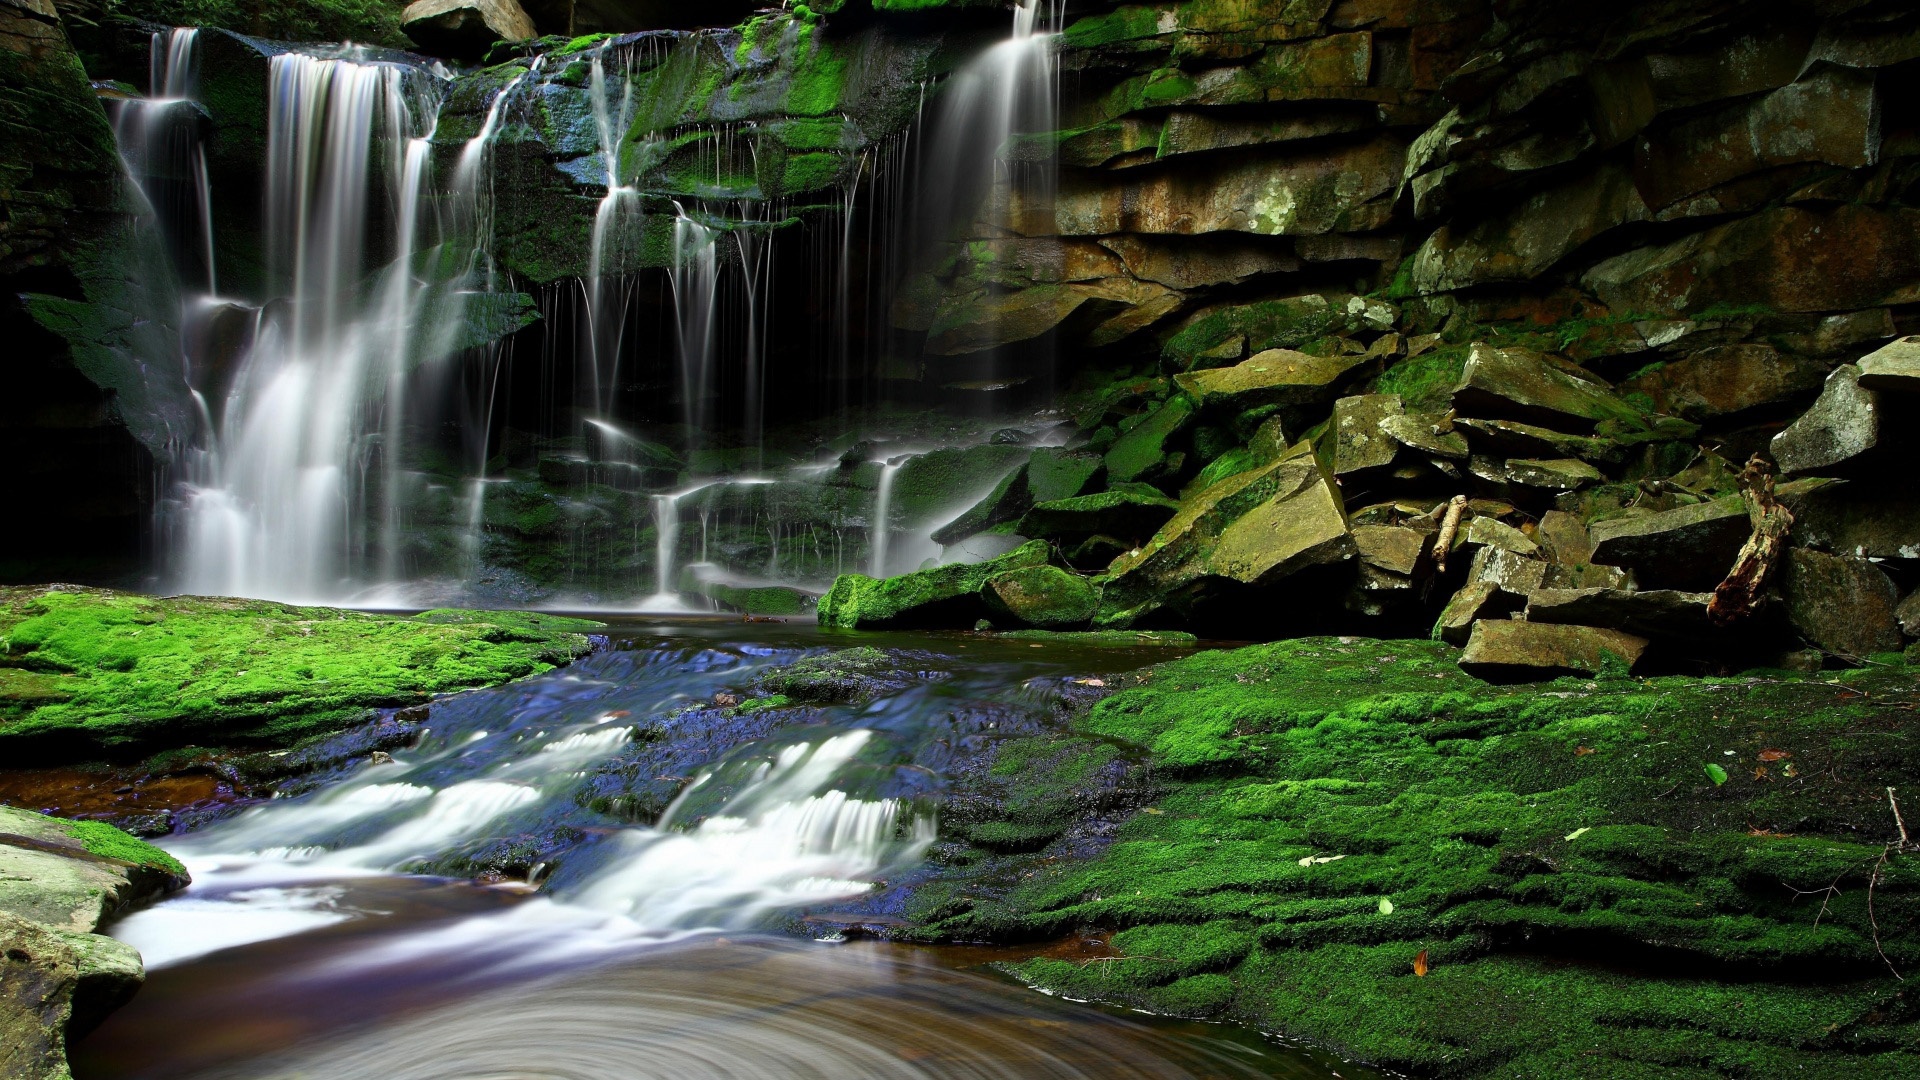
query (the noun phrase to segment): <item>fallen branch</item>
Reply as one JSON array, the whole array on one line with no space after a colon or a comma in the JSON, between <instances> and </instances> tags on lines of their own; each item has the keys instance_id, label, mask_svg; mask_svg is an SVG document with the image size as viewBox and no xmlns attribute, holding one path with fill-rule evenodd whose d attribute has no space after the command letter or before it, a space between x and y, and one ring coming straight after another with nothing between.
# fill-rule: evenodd
<instances>
[{"instance_id":1,"label":"fallen branch","mask_svg":"<svg viewBox=\"0 0 1920 1080\"><path fill-rule=\"evenodd\" d=\"M1748 463L1741 476L1742 493L1753 529L1727 577L1716 588L1708 608L1709 616L1716 625L1727 626L1751 614L1759 604L1763 588L1776 567L1793 522L1792 512L1775 498L1772 473L1757 453Z\"/></svg>"},{"instance_id":2,"label":"fallen branch","mask_svg":"<svg viewBox=\"0 0 1920 1080\"><path fill-rule=\"evenodd\" d=\"M1912 845L1895 797L1895 789L1889 786L1886 791L1899 834L1899 848L1903 851L1910 849Z\"/></svg>"},{"instance_id":3,"label":"fallen branch","mask_svg":"<svg viewBox=\"0 0 1920 1080\"><path fill-rule=\"evenodd\" d=\"M1457 494L1448 504L1433 549L1436 570L1441 573L1446 572L1448 556L1459 527L1460 521L1467 507L1467 496Z\"/></svg>"}]
</instances>

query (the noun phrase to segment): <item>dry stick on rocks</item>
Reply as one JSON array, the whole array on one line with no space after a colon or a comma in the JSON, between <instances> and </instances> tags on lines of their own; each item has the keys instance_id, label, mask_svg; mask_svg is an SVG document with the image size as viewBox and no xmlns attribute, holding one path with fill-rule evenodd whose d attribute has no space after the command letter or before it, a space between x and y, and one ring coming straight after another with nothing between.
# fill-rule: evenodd
<instances>
[{"instance_id":1,"label":"dry stick on rocks","mask_svg":"<svg viewBox=\"0 0 1920 1080\"><path fill-rule=\"evenodd\" d=\"M1781 554L1793 522L1792 513L1775 498L1772 472L1759 455L1754 455L1743 471L1740 482L1752 526L1752 533L1740 552L1726 579L1716 587L1707 610L1715 625L1727 626L1752 613L1759 601L1761 593Z\"/></svg>"},{"instance_id":2,"label":"dry stick on rocks","mask_svg":"<svg viewBox=\"0 0 1920 1080\"><path fill-rule=\"evenodd\" d=\"M1455 495L1448 504L1433 547L1436 571L1443 573L1446 571L1448 555L1467 505L1466 495Z\"/></svg>"}]
</instances>

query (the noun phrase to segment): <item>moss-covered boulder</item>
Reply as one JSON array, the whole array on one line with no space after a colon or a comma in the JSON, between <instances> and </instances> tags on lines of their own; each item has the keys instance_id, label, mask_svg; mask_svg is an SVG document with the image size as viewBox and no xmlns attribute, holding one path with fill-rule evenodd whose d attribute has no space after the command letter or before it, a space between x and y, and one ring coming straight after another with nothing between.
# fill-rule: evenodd
<instances>
[{"instance_id":1,"label":"moss-covered boulder","mask_svg":"<svg viewBox=\"0 0 1920 1080\"><path fill-rule=\"evenodd\" d=\"M58 585L0 589L0 745L11 754L49 758L132 753L190 744L283 744L362 719L372 708L414 705L438 694L502 682L549 670L592 651L585 633L599 623L533 613L440 610L409 618L236 599L195 597L162 598Z\"/></svg>"},{"instance_id":2,"label":"moss-covered boulder","mask_svg":"<svg viewBox=\"0 0 1920 1080\"><path fill-rule=\"evenodd\" d=\"M877 579L859 574L841 575L819 602L818 619L821 626L844 629L923 627L965 627L987 613L981 592L988 581L1005 572L1047 565L1049 552L1045 542L1032 541L1000 557L980 563L941 566L891 578Z\"/></svg>"},{"instance_id":3,"label":"moss-covered boulder","mask_svg":"<svg viewBox=\"0 0 1920 1080\"><path fill-rule=\"evenodd\" d=\"M987 606L999 616L1031 627L1045 629L1068 629L1084 626L1091 621L1098 607L1098 591L1086 578L1054 566L1037 566L1001 573L986 581L981 594Z\"/></svg>"},{"instance_id":4,"label":"moss-covered boulder","mask_svg":"<svg viewBox=\"0 0 1920 1080\"><path fill-rule=\"evenodd\" d=\"M1403 1073L1452 1077L1628 1076L1642 1078L1920 1075L1916 1015L1898 978L1920 965L1920 879L1887 796L1920 782L1920 738L1906 710L1920 670L1881 666L1839 682L1781 676L1636 680L1617 674L1511 687L1489 686L1458 670L1453 650L1432 642L1318 638L1200 654L1105 682L1118 692L1086 711L1071 733L1016 741L955 794L947 874L909 902L914 936L937 940L1045 940L1068 932L1107 941L1099 963L1044 956L1011 965L1021 979L1051 991L1180 1015L1238 1019Z\"/></svg>"}]
</instances>

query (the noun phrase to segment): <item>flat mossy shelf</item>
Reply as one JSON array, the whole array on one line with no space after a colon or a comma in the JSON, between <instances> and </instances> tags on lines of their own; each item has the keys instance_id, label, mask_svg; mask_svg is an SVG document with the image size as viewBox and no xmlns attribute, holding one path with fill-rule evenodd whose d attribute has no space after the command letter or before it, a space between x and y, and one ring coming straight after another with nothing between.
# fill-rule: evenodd
<instances>
[{"instance_id":1,"label":"flat mossy shelf","mask_svg":"<svg viewBox=\"0 0 1920 1080\"><path fill-rule=\"evenodd\" d=\"M1232 1018L1414 1075L1516 1077L1920 1076L1920 1024L1901 976L1920 970L1920 860L1903 847L1892 804L1920 775L1920 669L1887 665L1834 679L1761 672L1733 678L1579 679L1493 687L1459 671L1453 650L1433 642L1318 638L1200 653L1106 682L1119 690L1081 714L1072 732L1009 742L986 775L969 779L944 827L949 874L916 894L914 935L927 940L1044 940L1070 934L1103 938L1110 953L1091 963L1041 957L1010 967L1019 978L1054 992L1187 1016Z\"/></svg>"},{"instance_id":2,"label":"flat mossy shelf","mask_svg":"<svg viewBox=\"0 0 1920 1080\"><path fill-rule=\"evenodd\" d=\"M149 596L59 585L0 589L0 751L23 759L133 754L198 742L216 745L283 745L360 720L374 709L417 705L437 694L500 683L546 671L590 653L594 643L584 634L602 624L536 613L439 610L406 617L226 598Z\"/></svg>"}]
</instances>

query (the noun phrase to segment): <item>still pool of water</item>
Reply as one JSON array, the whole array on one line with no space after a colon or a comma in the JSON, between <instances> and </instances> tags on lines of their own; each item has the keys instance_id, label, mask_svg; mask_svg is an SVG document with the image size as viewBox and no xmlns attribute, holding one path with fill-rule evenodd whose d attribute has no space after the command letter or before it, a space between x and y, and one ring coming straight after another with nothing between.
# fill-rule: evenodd
<instances>
[{"instance_id":1,"label":"still pool of water","mask_svg":"<svg viewBox=\"0 0 1920 1080\"><path fill-rule=\"evenodd\" d=\"M948 776L1001 740L1059 724L1073 686L1171 657L1167 649L1092 649L955 635L824 636L808 628L708 622L615 626L608 648L562 672L438 702L418 744L295 798L277 799L166 844L194 870L195 886L111 930L142 949L152 971L140 995L73 1050L78 1080L196 1077L1129 1078L1356 1077L1377 1075L1234 1027L1168 1020L1055 999L1016 984L988 966L1035 950L922 948L863 941L817 941L767 934L771 921L867 899L922 868ZM894 677L869 701L743 715L710 705L747 692L762 672L849 643L895 649ZM484 885L418 872L532 837L558 852L541 888ZM660 816L609 811L608 792L646 792L651 784L670 793ZM1088 942L1064 942L1050 950L1099 963Z\"/></svg>"}]
</instances>

